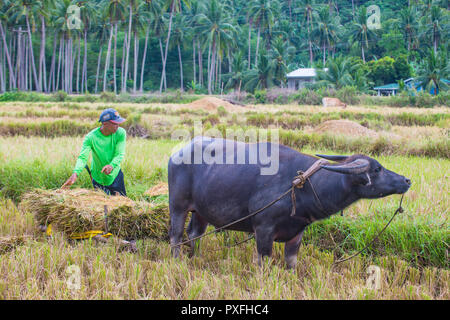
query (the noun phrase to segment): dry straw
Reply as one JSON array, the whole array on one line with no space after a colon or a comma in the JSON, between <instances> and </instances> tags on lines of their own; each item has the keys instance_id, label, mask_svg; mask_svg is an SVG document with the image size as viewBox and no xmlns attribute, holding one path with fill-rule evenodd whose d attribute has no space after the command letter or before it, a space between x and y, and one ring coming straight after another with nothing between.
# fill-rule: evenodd
<instances>
[{"instance_id":1,"label":"dry straw","mask_svg":"<svg viewBox=\"0 0 450 320\"><path fill-rule=\"evenodd\" d=\"M36 189L24 195L21 204L21 209L34 213L35 219L39 225L47 225L51 223L53 230L60 231L69 237L75 234L92 230L107 230L116 236L125 239L138 239L145 238L166 239L168 234L169 216L167 205L156 205L143 201L135 202L128 198L120 196L109 196L101 191L83 189L61 190L48 190ZM108 208L107 220L104 216L104 205Z\"/></svg>"},{"instance_id":2,"label":"dry straw","mask_svg":"<svg viewBox=\"0 0 450 320\"><path fill-rule=\"evenodd\" d=\"M14 249L15 247L20 246L24 244L26 239L29 236L7 236L3 237L0 237L0 255L8 252Z\"/></svg>"},{"instance_id":3,"label":"dry straw","mask_svg":"<svg viewBox=\"0 0 450 320\"><path fill-rule=\"evenodd\" d=\"M143 194L149 196L154 196L167 195L168 193L168 183L164 182L161 182L159 183L148 190Z\"/></svg>"}]
</instances>

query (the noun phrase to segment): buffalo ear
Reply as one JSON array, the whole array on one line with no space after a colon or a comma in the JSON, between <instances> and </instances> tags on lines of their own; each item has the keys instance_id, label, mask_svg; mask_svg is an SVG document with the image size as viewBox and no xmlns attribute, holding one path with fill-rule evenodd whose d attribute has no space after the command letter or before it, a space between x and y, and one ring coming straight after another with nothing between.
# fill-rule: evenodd
<instances>
[{"instance_id":1,"label":"buffalo ear","mask_svg":"<svg viewBox=\"0 0 450 320\"><path fill-rule=\"evenodd\" d=\"M356 185L363 185L367 186L371 184L371 180L370 177L367 172L366 173L355 175L354 176L352 179L353 181L352 183Z\"/></svg>"},{"instance_id":2,"label":"buffalo ear","mask_svg":"<svg viewBox=\"0 0 450 320\"><path fill-rule=\"evenodd\" d=\"M348 157L349 156L333 155L328 155L316 154L316 156L329 160L334 161L343 161L347 159Z\"/></svg>"}]
</instances>

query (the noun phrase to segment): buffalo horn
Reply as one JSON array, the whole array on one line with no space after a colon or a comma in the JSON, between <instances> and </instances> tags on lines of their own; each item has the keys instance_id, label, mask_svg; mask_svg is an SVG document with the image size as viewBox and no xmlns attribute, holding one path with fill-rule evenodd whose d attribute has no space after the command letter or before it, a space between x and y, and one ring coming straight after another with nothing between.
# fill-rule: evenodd
<instances>
[{"instance_id":1,"label":"buffalo horn","mask_svg":"<svg viewBox=\"0 0 450 320\"><path fill-rule=\"evenodd\" d=\"M358 174L363 173L367 171L369 167L369 161L368 161L364 159L357 159L351 162L339 165L333 166L326 165L320 166L324 169L331 171L347 174Z\"/></svg>"},{"instance_id":2,"label":"buffalo horn","mask_svg":"<svg viewBox=\"0 0 450 320\"><path fill-rule=\"evenodd\" d=\"M326 155L316 154L316 156L329 160L334 161L343 161L347 159L348 157L349 156L333 155Z\"/></svg>"}]
</instances>

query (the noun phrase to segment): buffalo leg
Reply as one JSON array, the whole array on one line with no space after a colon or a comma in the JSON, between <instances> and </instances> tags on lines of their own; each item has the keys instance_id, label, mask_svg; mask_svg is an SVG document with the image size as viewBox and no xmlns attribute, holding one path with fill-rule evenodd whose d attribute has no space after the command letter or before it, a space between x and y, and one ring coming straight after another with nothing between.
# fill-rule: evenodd
<instances>
[{"instance_id":1,"label":"buffalo leg","mask_svg":"<svg viewBox=\"0 0 450 320\"><path fill-rule=\"evenodd\" d=\"M303 231L302 230L299 234L287 242L285 244L285 261L287 265L287 268L291 269L295 268L295 267L297 263L297 256L301 241L303 233Z\"/></svg>"},{"instance_id":2,"label":"buffalo leg","mask_svg":"<svg viewBox=\"0 0 450 320\"><path fill-rule=\"evenodd\" d=\"M182 242L183 235L185 223L187 217L188 211L186 210L181 210L177 208L172 208L171 206L170 211L170 229L169 231L170 243L172 247L172 256L176 258L179 256L180 250L180 246L175 246Z\"/></svg>"},{"instance_id":3,"label":"buffalo leg","mask_svg":"<svg viewBox=\"0 0 450 320\"><path fill-rule=\"evenodd\" d=\"M207 227L208 223L208 222L203 219L198 213L194 212L192 212L192 216L189 224L187 230L188 239L192 239L196 237L201 236L205 231ZM192 257L199 248L200 239L199 239L189 242L190 248L191 248L189 256Z\"/></svg>"},{"instance_id":4,"label":"buffalo leg","mask_svg":"<svg viewBox=\"0 0 450 320\"><path fill-rule=\"evenodd\" d=\"M262 261L264 257L271 257L273 244L273 236L272 232L266 229L256 229L255 234L257 248L258 256L258 265L262 267Z\"/></svg>"}]
</instances>

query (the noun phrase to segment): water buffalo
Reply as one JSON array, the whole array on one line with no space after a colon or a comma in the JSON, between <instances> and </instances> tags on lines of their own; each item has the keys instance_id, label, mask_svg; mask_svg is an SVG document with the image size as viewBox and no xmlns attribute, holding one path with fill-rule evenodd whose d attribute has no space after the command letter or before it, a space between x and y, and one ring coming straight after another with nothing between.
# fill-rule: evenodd
<instances>
[{"instance_id":1,"label":"water buffalo","mask_svg":"<svg viewBox=\"0 0 450 320\"><path fill-rule=\"evenodd\" d=\"M173 256L178 257L180 248L177 244L181 242L188 213L193 213L187 229L188 238L192 239L204 233L209 223L218 228L245 216L263 207L289 189L298 170L305 171L317 161L317 157L304 154L285 146L266 142L251 144L221 139L196 137L183 148L171 156L168 166L169 201L170 213L170 229L169 233ZM393 194L403 194L410 188L411 180L386 169L376 160L363 155L343 156L323 156L319 156L338 163L323 165L310 179L314 189L307 182L303 188L295 188L296 202L296 214L291 216L292 202L290 196L286 196L273 205L254 216L227 229L255 233L259 264L263 256L271 256L273 241L285 242L285 261L289 268L295 267L301 239L306 226L317 220L324 219L344 209L359 199L381 198ZM278 171L274 174L261 174L261 169L268 163L242 163L238 162L239 153L229 150L240 150L245 153L246 162L251 158L252 153L257 152L265 148L273 153L277 150ZM223 159L223 164L199 159L199 151ZM190 241L192 255L197 244Z\"/></svg>"}]
</instances>

